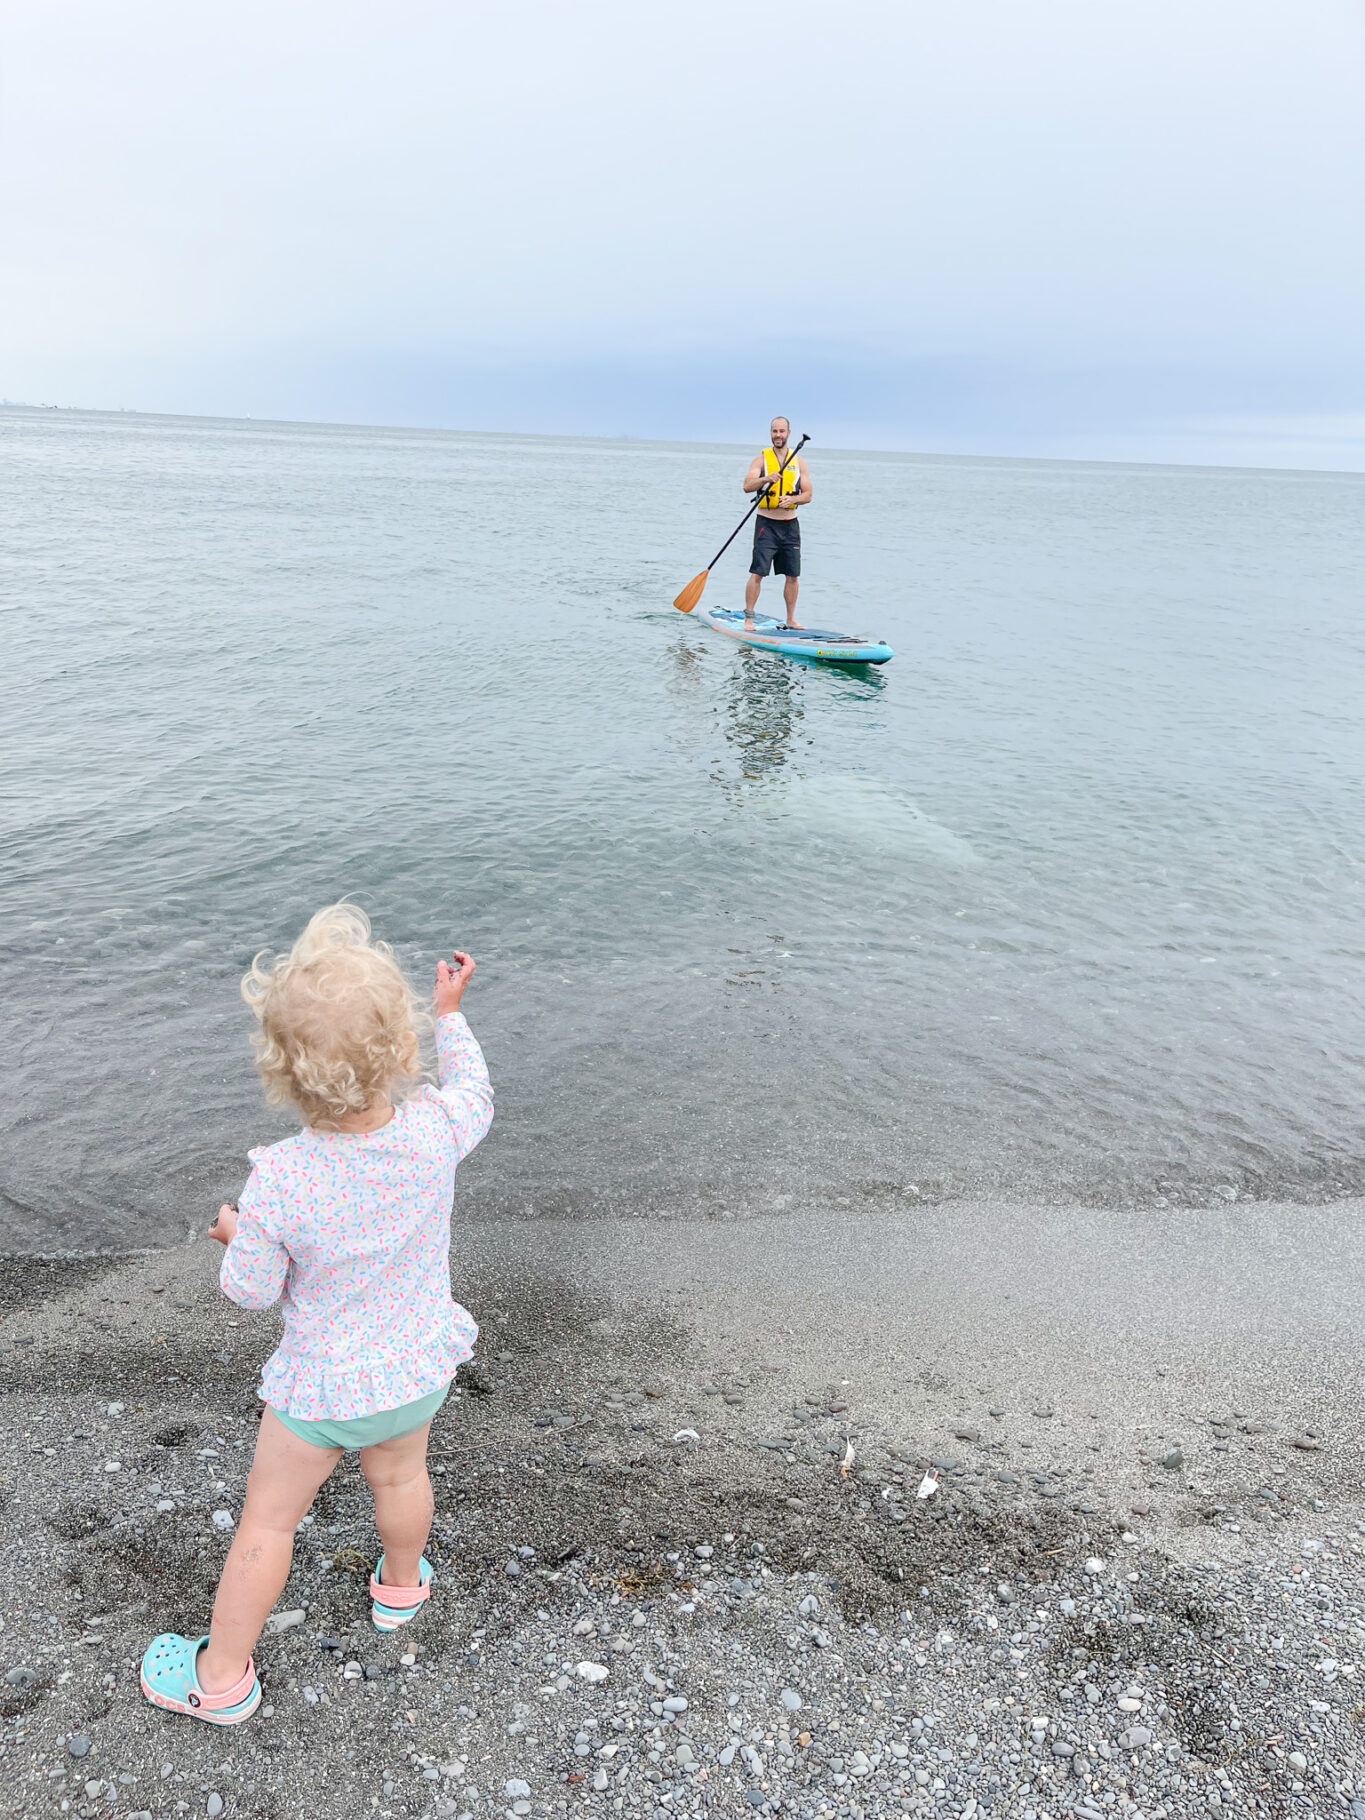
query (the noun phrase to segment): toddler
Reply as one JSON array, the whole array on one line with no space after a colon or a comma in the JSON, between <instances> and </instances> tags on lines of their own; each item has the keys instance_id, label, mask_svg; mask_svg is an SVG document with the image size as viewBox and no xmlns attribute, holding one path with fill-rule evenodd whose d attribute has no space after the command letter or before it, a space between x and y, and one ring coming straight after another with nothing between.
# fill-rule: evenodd
<instances>
[{"instance_id":1,"label":"toddler","mask_svg":"<svg viewBox=\"0 0 1365 1820\"><path fill-rule=\"evenodd\" d=\"M225 1726L248 1719L262 1698L251 1653L289 1575L295 1530L345 1450L356 1450L372 1493L382 1550L369 1584L373 1623L386 1632L410 1621L430 1595L432 1570L424 1555L434 1509L425 1460L429 1428L459 1364L471 1357L478 1328L449 1292L450 1217L455 1166L484 1137L493 1117L492 1093L482 1053L458 1007L476 964L462 951L438 964L434 1000L439 1085L410 1089L419 1072L418 1026L424 1019L388 945L371 941L369 920L354 905L340 904L315 914L290 953L264 968L258 955L241 987L259 1022L257 1064L272 1102L293 1102L306 1122L299 1134L250 1153L253 1167L237 1207L222 1206L210 1232L226 1246L219 1277L225 1294L248 1309L283 1300L284 1337L263 1370L264 1410L240 1522L219 1583L209 1633L193 1640L169 1634L155 1638L142 1660L142 1690L156 1705Z\"/></svg>"}]
</instances>

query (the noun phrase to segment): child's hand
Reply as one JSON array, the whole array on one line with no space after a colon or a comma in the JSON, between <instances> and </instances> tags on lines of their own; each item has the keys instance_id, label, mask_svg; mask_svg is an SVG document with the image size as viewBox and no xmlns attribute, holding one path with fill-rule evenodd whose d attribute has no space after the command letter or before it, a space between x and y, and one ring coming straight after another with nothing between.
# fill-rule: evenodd
<instances>
[{"instance_id":1,"label":"child's hand","mask_svg":"<svg viewBox=\"0 0 1365 1820\"><path fill-rule=\"evenodd\" d=\"M457 1011L465 988L475 971L475 963L470 954L457 950L452 954L457 967L453 968L444 959L437 963L434 999L434 1014L439 1018Z\"/></svg>"},{"instance_id":2,"label":"child's hand","mask_svg":"<svg viewBox=\"0 0 1365 1820\"><path fill-rule=\"evenodd\" d=\"M237 1209L230 1204L223 1203L209 1229L209 1235L226 1246L235 1238L237 1227Z\"/></svg>"}]
</instances>

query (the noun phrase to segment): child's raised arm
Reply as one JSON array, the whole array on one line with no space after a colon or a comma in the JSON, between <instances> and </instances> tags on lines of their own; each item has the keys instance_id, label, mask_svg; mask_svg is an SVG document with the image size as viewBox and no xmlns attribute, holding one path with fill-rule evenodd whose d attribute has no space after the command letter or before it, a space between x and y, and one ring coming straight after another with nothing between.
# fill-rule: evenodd
<instances>
[{"instance_id":1,"label":"child's raised arm","mask_svg":"<svg viewBox=\"0 0 1365 1820\"><path fill-rule=\"evenodd\" d=\"M454 951L455 969L443 960L438 963L434 997L439 1085L437 1096L450 1118L454 1130L458 1160L469 1153L485 1135L493 1119L493 1093L483 1054L460 1009L463 992L475 970L475 962L466 952Z\"/></svg>"}]
</instances>

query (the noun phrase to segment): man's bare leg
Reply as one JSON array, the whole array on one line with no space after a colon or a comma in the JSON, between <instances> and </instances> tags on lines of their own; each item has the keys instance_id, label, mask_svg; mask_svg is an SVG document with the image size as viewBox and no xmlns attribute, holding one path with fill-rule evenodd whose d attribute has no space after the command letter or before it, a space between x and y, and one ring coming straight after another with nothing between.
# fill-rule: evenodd
<instances>
[{"instance_id":1,"label":"man's bare leg","mask_svg":"<svg viewBox=\"0 0 1365 1820\"><path fill-rule=\"evenodd\" d=\"M758 599L761 581L757 575L750 573L747 578L745 592L745 627L752 630L754 626L754 614Z\"/></svg>"},{"instance_id":2,"label":"man's bare leg","mask_svg":"<svg viewBox=\"0 0 1365 1820\"><path fill-rule=\"evenodd\" d=\"M784 583L784 597L788 626L794 629L803 629L794 617L799 589L799 579L794 576L788 576Z\"/></svg>"}]
</instances>

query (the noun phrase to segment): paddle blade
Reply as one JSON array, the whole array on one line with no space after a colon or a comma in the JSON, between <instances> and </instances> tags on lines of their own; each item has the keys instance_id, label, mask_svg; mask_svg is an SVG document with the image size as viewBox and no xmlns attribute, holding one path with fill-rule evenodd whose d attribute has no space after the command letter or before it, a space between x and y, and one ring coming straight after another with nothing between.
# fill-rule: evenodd
<instances>
[{"instance_id":1,"label":"paddle blade","mask_svg":"<svg viewBox=\"0 0 1365 1820\"><path fill-rule=\"evenodd\" d=\"M676 609L684 613L691 612L699 601L704 590L709 574L709 569L704 569L688 583L675 599L673 603Z\"/></svg>"}]
</instances>

